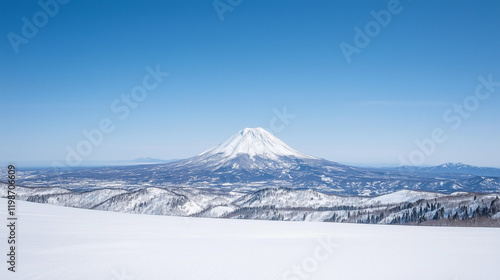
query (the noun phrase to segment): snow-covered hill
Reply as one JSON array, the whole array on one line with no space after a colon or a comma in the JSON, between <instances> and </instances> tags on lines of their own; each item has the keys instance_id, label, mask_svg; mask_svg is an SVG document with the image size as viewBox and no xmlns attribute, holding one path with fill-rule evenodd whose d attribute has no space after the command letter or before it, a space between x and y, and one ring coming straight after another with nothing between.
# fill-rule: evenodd
<instances>
[{"instance_id":1,"label":"snow-covered hill","mask_svg":"<svg viewBox=\"0 0 500 280\"><path fill-rule=\"evenodd\" d=\"M283 280L310 279L319 280L327 279L349 280L394 280L493 279L499 278L497 269L500 229L482 228L426 227L289 222L189 218L140 215L78 209L18 201L18 219L17 273L8 272L6 262L0 272L0 280L66 280L70 279L145 280L183 279L232 280L278 279ZM8 236L7 227L1 226L0 236ZM7 252L7 242L1 242L0 251ZM0 199L0 207L6 210L6 199Z\"/></svg>"},{"instance_id":2,"label":"snow-covered hill","mask_svg":"<svg viewBox=\"0 0 500 280\"><path fill-rule=\"evenodd\" d=\"M495 217L500 211L499 194L479 194L459 192L448 195L438 193L403 190L388 194L374 197L342 196L327 194L307 189L271 188L245 193L206 189L184 188L174 188L164 189L151 187L136 190L103 189L90 191L78 192L56 188L35 188L17 187L16 192L19 199L35 202L74 207L118 212L160 215L273 220L364 223L403 224L429 223L447 225L500 226L500 217ZM6 184L0 184L0 197L6 197L7 189Z\"/></svg>"}]
</instances>

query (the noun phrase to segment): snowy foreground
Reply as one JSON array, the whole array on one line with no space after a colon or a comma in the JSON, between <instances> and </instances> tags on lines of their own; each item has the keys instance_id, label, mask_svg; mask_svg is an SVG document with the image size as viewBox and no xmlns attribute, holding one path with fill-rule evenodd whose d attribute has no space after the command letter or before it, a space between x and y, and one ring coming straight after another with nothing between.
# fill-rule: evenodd
<instances>
[{"instance_id":1,"label":"snowy foreground","mask_svg":"<svg viewBox=\"0 0 500 280\"><path fill-rule=\"evenodd\" d=\"M285 222L191 218L141 215L79 209L18 201L18 264L16 273L7 271L7 265L4 261L0 273L0 279L26 279L75 280L108 279L114 280L155 279L229 279L233 280L246 279L256 280L275 279L463 279L499 279L498 259L500 248L500 228L479 228L423 227L297 222ZM3 225L0 231L2 256L7 253L7 228ZM0 199L0 209L6 209L6 199Z\"/></svg>"}]
</instances>

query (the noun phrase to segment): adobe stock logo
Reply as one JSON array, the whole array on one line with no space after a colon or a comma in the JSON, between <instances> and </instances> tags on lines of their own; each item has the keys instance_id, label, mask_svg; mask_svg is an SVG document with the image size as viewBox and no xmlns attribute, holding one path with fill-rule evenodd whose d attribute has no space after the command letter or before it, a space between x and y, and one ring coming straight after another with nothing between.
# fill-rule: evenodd
<instances>
[{"instance_id":1,"label":"adobe stock logo","mask_svg":"<svg viewBox=\"0 0 500 280\"><path fill-rule=\"evenodd\" d=\"M106 135L110 134L115 130L117 121L123 121L128 118L131 112L139 107L140 103L145 101L149 93L157 89L164 80L170 74L160 70L160 66L156 65L154 69L148 65L145 69L147 73L142 79L142 83L134 87L130 90L130 94L123 94L112 102L110 106L113 117L106 117L101 119L98 123L97 127L89 130L86 129L82 130L83 138L74 146L66 145L66 151L65 164L57 162L52 163L53 168L75 167L80 165L83 159L87 157L93 152L94 148L100 146L104 140Z\"/></svg>"},{"instance_id":2,"label":"adobe stock logo","mask_svg":"<svg viewBox=\"0 0 500 280\"><path fill-rule=\"evenodd\" d=\"M276 133L281 132L289 125L291 120L295 119L296 115L291 114L287 112L287 108L285 105L280 112L277 108L273 108L273 115L274 115L271 119L269 123L269 126L272 131Z\"/></svg>"},{"instance_id":3,"label":"adobe stock logo","mask_svg":"<svg viewBox=\"0 0 500 280\"><path fill-rule=\"evenodd\" d=\"M224 21L224 14L227 12L233 12L236 7L240 5L243 1L244 0L226 0L227 4L223 1L219 0L215 0L212 4L221 22Z\"/></svg>"},{"instance_id":4,"label":"adobe stock logo","mask_svg":"<svg viewBox=\"0 0 500 280\"><path fill-rule=\"evenodd\" d=\"M381 30L389 25L392 19L392 16L400 13L403 11L403 7L400 4L399 0L390 0L387 4L387 9L381 10L377 12L373 10L370 13L373 18L374 19L366 23L363 30L357 26L354 27L355 34L353 40L353 45L345 42L341 42L339 46L347 62L349 63L352 61L351 56L354 54L358 54L371 43L371 40L380 34Z\"/></svg>"},{"instance_id":5,"label":"adobe stock logo","mask_svg":"<svg viewBox=\"0 0 500 280\"><path fill-rule=\"evenodd\" d=\"M21 20L23 24L21 28L21 32L17 34L13 32L8 32L7 37L15 53L19 53L19 46L22 44L26 44L38 34L40 28L42 28L48 24L50 18L55 17L58 13L60 9L60 5L66 5L70 0L49 0L45 2L41 0L37 3L42 9L34 13L30 20L26 17L22 17Z\"/></svg>"},{"instance_id":6,"label":"adobe stock logo","mask_svg":"<svg viewBox=\"0 0 500 280\"><path fill-rule=\"evenodd\" d=\"M113 270L110 272L114 275L113 276L112 280L134 280L138 279L131 274L124 268L122 268L118 271L119 270Z\"/></svg>"},{"instance_id":7,"label":"adobe stock logo","mask_svg":"<svg viewBox=\"0 0 500 280\"><path fill-rule=\"evenodd\" d=\"M461 103L456 103L450 108L443 112L442 120L450 126L448 130L458 130L462 125L465 120L470 118L473 112L477 111L480 107L481 103L489 99L496 90L500 88L500 83L493 80L492 74L489 74L486 78L482 76L478 76L478 81L474 93L465 97ZM431 132L429 137L422 140L416 138L415 142L416 148L410 152L407 156L398 155L400 166L413 167L424 164L427 158L433 155L436 151L439 145L445 143L448 138L448 133L443 127L436 127Z\"/></svg>"},{"instance_id":8,"label":"adobe stock logo","mask_svg":"<svg viewBox=\"0 0 500 280\"><path fill-rule=\"evenodd\" d=\"M336 241L335 241L333 235L329 235L324 238L317 238L317 245L314 250L312 255L305 258L302 261L299 265L294 265L282 275L282 280L295 280L314 279L310 277L319 269L320 265L328 260L336 251L341 245Z\"/></svg>"}]
</instances>

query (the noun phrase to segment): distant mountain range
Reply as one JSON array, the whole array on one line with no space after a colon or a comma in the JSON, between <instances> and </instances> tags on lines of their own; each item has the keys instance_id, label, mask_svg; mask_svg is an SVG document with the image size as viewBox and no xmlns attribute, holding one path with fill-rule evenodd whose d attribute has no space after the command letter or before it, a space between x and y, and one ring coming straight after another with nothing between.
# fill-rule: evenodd
<instances>
[{"instance_id":1,"label":"distant mountain range","mask_svg":"<svg viewBox=\"0 0 500 280\"><path fill-rule=\"evenodd\" d=\"M28 170L21 174L19 183L28 186L58 186L76 190L88 190L106 188L113 188L129 190L137 190L150 187L166 188L183 187L245 192L255 191L272 187L281 187L293 189L310 189L326 193L342 195L380 195L402 190L432 191L450 193L458 191L479 192L495 192L500 190L500 178L494 175L498 170L492 168L486 169L471 166L446 164L439 167L421 168L404 167L399 169L377 168L362 168L345 165L308 155L295 150L262 128L245 128L218 146L191 158L168 163L161 163L142 165L90 168L77 168L66 170ZM140 158L137 163L152 162L156 159Z\"/></svg>"},{"instance_id":2,"label":"distant mountain range","mask_svg":"<svg viewBox=\"0 0 500 280\"><path fill-rule=\"evenodd\" d=\"M479 176L496 177L500 177L500 168L483 167L479 167L460 163L447 163L438 166L426 167L421 167L405 166L397 168L391 168L389 169L398 170L406 173L419 173L442 174L462 174Z\"/></svg>"},{"instance_id":3,"label":"distant mountain range","mask_svg":"<svg viewBox=\"0 0 500 280\"><path fill-rule=\"evenodd\" d=\"M168 163L173 162L178 160L176 159L168 160L164 160L155 158L147 157L141 157L136 159L135 159L130 162L135 163L144 163L148 164L159 163Z\"/></svg>"}]
</instances>

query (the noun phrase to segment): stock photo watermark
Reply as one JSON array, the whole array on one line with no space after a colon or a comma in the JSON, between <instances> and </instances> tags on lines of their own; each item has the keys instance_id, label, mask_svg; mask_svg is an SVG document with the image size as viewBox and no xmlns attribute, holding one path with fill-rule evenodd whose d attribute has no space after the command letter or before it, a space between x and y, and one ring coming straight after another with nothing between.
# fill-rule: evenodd
<instances>
[{"instance_id":1,"label":"stock photo watermark","mask_svg":"<svg viewBox=\"0 0 500 280\"><path fill-rule=\"evenodd\" d=\"M442 120L447 124L451 130L458 130L462 125L465 120L470 118L473 112L479 109L481 102L483 102L490 98L493 93L500 87L500 83L493 80L492 74L489 74L486 78L482 76L478 76L478 84L476 85L474 94L471 94L464 98L462 102L453 104L452 108L447 109L443 114ZM416 148L410 152L407 156L399 155L400 166L416 166L424 164L427 158L433 155L436 151L438 145L444 143L448 138L448 134L445 129L438 127L432 130L429 137L421 140L416 138L415 142Z\"/></svg>"},{"instance_id":2,"label":"stock photo watermark","mask_svg":"<svg viewBox=\"0 0 500 280\"><path fill-rule=\"evenodd\" d=\"M21 44L26 44L38 34L40 29L46 26L51 18L53 18L59 13L61 6L68 4L70 0L41 0L37 2L41 9L34 13L30 18L25 17L21 17L22 25L19 33L10 32L6 35L9 41L13 50L16 54L19 53L19 48Z\"/></svg>"},{"instance_id":3,"label":"stock photo watermark","mask_svg":"<svg viewBox=\"0 0 500 280\"><path fill-rule=\"evenodd\" d=\"M221 22L224 21L224 14L228 12L233 12L235 8L242 4L243 0L214 0L212 4Z\"/></svg>"},{"instance_id":4,"label":"stock photo watermark","mask_svg":"<svg viewBox=\"0 0 500 280\"><path fill-rule=\"evenodd\" d=\"M110 106L111 111L121 122L129 116L131 111L138 108L139 104L145 100L150 92L159 87L159 86L170 73L160 71L160 66L156 65L155 69L149 66L145 69L147 73L143 78L141 84L132 88L129 94L123 94L112 102ZM53 162L51 167L57 168L78 166L84 158L88 156L93 152L94 148L100 145L104 141L105 135L112 133L116 129L115 121L109 117L105 117L100 120L97 127L89 130L85 129L82 132L84 138L74 146L66 145L66 151L65 164L58 162Z\"/></svg>"},{"instance_id":5,"label":"stock photo watermark","mask_svg":"<svg viewBox=\"0 0 500 280\"><path fill-rule=\"evenodd\" d=\"M386 9L378 11L371 10L370 13L373 19L365 24L362 30L358 25L353 28L355 33L352 43L341 42L339 46L348 64L352 61L352 54L360 54L364 48L368 47L372 40L380 34L383 28L386 28L391 23L393 15L398 15L404 9L399 0L389 0Z\"/></svg>"},{"instance_id":6,"label":"stock photo watermark","mask_svg":"<svg viewBox=\"0 0 500 280\"><path fill-rule=\"evenodd\" d=\"M273 108L273 115L274 115L271 119L269 123L269 126L270 130L276 133L282 132L286 127L290 124L291 120L295 119L296 115L291 114L287 112L287 107L285 106L283 107L282 107L281 111L276 108Z\"/></svg>"},{"instance_id":7,"label":"stock photo watermark","mask_svg":"<svg viewBox=\"0 0 500 280\"><path fill-rule=\"evenodd\" d=\"M112 277L111 279L114 280L135 280L137 279L124 268L122 268L118 271L119 270L113 270L111 271Z\"/></svg>"},{"instance_id":8,"label":"stock photo watermark","mask_svg":"<svg viewBox=\"0 0 500 280\"><path fill-rule=\"evenodd\" d=\"M15 193L16 185L16 169L14 165L8 165L7 178L8 178L7 197L7 211L8 215L7 220L7 226L9 234L7 239L8 249L7 257L8 271L12 272L16 272L17 259L18 257L17 250L18 244L16 243L17 239L17 235L18 219L16 213L16 191Z\"/></svg>"},{"instance_id":9,"label":"stock photo watermark","mask_svg":"<svg viewBox=\"0 0 500 280\"><path fill-rule=\"evenodd\" d=\"M333 236L329 235L325 238L317 238L317 244L311 256L304 258L300 264L296 264L291 266L282 276L282 280L301 280L308 279L319 269L320 265L329 259L335 253L336 249L340 247L339 243L333 240Z\"/></svg>"}]
</instances>

